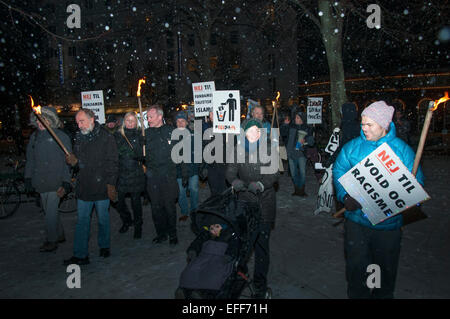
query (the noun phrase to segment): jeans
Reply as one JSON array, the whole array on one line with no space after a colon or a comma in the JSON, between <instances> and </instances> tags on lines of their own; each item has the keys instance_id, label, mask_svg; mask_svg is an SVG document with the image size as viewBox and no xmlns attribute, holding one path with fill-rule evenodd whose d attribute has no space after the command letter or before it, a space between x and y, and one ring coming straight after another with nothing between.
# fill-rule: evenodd
<instances>
[{"instance_id":1,"label":"jeans","mask_svg":"<svg viewBox=\"0 0 450 319\"><path fill-rule=\"evenodd\" d=\"M198 175L194 175L189 178L188 182L188 186L190 194L190 210L188 207L188 202L186 194L186 188L182 186L182 178L177 178L180 193L179 194L178 202L181 210L181 214L188 216L190 212L196 211L198 204L199 181Z\"/></svg>"},{"instance_id":2,"label":"jeans","mask_svg":"<svg viewBox=\"0 0 450 319\"><path fill-rule=\"evenodd\" d=\"M352 299L356 298L368 299L372 298L383 299L393 299L401 244L401 239L402 233L400 229L387 231L371 229L346 219L344 226L345 228L344 243L346 266L346 275L348 284L347 291L348 297ZM367 279L369 275L366 268L372 264L377 264L380 268L380 288L373 288L372 293L367 285Z\"/></svg>"},{"instance_id":3,"label":"jeans","mask_svg":"<svg viewBox=\"0 0 450 319\"><path fill-rule=\"evenodd\" d=\"M298 187L298 188L302 188L305 184L306 174L306 161L307 161L306 157L302 156L302 157L295 159L289 159L289 167L294 185Z\"/></svg>"},{"instance_id":4,"label":"jeans","mask_svg":"<svg viewBox=\"0 0 450 319\"><path fill-rule=\"evenodd\" d=\"M98 246L101 248L110 248L110 229L109 206L110 202L109 199L96 201L84 201L79 199L77 200L78 210L78 217L75 231L74 250L74 256L78 258L86 258L89 254L88 245L89 247L90 228L91 216L93 208L95 205L98 221Z\"/></svg>"}]
</instances>

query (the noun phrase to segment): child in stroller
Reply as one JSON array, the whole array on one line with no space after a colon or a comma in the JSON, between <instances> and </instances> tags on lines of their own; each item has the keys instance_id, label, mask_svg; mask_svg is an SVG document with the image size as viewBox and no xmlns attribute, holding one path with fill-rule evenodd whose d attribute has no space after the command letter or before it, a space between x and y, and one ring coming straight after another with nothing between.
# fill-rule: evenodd
<instances>
[{"instance_id":1,"label":"child in stroller","mask_svg":"<svg viewBox=\"0 0 450 319\"><path fill-rule=\"evenodd\" d=\"M198 235L187 249L187 265L181 274L179 286L175 293L175 298L180 299L238 299L247 284L252 292L251 282L248 277L246 265L252 251L254 237L251 231L257 228L259 209L248 203L237 201L230 188L220 195L213 196L200 206L198 210L192 215L193 229ZM214 209L207 204L215 205Z\"/></svg>"}]
</instances>

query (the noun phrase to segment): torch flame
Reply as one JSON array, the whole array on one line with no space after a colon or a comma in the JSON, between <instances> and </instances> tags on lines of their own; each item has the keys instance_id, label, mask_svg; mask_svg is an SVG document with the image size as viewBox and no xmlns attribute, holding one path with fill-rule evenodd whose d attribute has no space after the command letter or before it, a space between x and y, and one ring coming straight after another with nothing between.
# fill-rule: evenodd
<instances>
[{"instance_id":1,"label":"torch flame","mask_svg":"<svg viewBox=\"0 0 450 319\"><path fill-rule=\"evenodd\" d=\"M446 91L444 97L440 98L440 99L435 101L434 104L433 109L432 107L431 111L435 111L437 109L438 105L444 102L445 102L450 99L448 95L448 91L447 93Z\"/></svg>"},{"instance_id":2,"label":"torch flame","mask_svg":"<svg viewBox=\"0 0 450 319\"><path fill-rule=\"evenodd\" d=\"M140 79L138 84L137 97L140 97L141 95L140 91L141 89L141 84L144 83L145 85L145 77L141 79Z\"/></svg>"},{"instance_id":3,"label":"torch flame","mask_svg":"<svg viewBox=\"0 0 450 319\"><path fill-rule=\"evenodd\" d=\"M280 95L281 95L279 91L277 93L276 101L278 102Z\"/></svg>"},{"instance_id":4,"label":"torch flame","mask_svg":"<svg viewBox=\"0 0 450 319\"><path fill-rule=\"evenodd\" d=\"M30 94L29 96L31 100L31 106L34 111L38 114L41 114L41 107L40 105L36 106L34 106L34 102L32 97Z\"/></svg>"}]
</instances>

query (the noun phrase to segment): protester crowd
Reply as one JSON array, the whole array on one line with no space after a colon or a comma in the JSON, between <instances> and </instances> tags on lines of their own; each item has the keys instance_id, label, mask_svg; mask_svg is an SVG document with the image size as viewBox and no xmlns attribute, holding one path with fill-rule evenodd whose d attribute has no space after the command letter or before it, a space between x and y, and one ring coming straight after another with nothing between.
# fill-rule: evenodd
<instances>
[{"instance_id":1,"label":"protester crowd","mask_svg":"<svg viewBox=\"0 0 450 319\"><path fill-rule=\"evenodd\" d=\"M189 222L191 214L198 209L199 184L207 182L211 195L220 195L231 186L241 200L260 203L261 207L261 218L254 246L255 261L254 278L255 287L254 298L263 298L267 289L270 258L269 242L271 232L276 228L276 193L290 191L277 188L279 173L261 174L261 166L265 166L256 154L264 142L270 151L273 138L261 139L263 130L269 135L275 129L267 119L264 107L256 103L241 126L246 138L239 146L245 154L245 163L227 163L225 151L222 161L195 163L194 132L191 118L182 110L170 121L175 125L170 125L162 105L152 105L147 110L148 128L142 131L135 112L126 113L121 122L111 114L104 125L99 124L91 110L82 109L75 114L78 130L72 140L63 131L56 111L50 107L42 107L42 117L55 132L67 149L67 154L57 145L40 121L32 115L31 122L37 129L31 136L26 152L27 160L25 175L27 190L39 192L45 214L47 239L39 250L43 252L55 251L60 243L65 242L64 233L58 214L58 201L71 190L71 180L74 175L78 215L73 246L73 256L63 261L65 265L73 264L84 265L89 264L89 244L91 217L94 208L97 213L99 230L97 238L100 256L107 258L111 255L110 238L110 205L119 213L122 223L119 233L126 233L131 226L134 230L134 239L139 240L146 234L147 216L143 216L143 200L150 201L152 218L156 233L151 242L158 244L168 241L170 245L178 245L177 223ZM411 171L414 154L412 149L396 135L396 125L401 128L402 136L407 138L407 124L400 114L393 123L394 108L380 100L366 108L359 124L356 106L352 103L345 103L342 108L341 146L334 156L323 162L325 166L334 165L333 169L337 200L346 208L345 239L346 269L348 284L348 297L353 298L370 298L372 292L364 285L367 265L376 263L382 267L383 288L375 291L372 296L383 298L393 298L400 247L402 216L398 215L373 227L361 210L361 204L347 194L338 179L380 144L386 141ZM292 181L293 196L306 197L306 162L316 162L317 148L313 126L307 124L306 113L300 107L293 107L291 113L283 114L278 124L280 145L286 148L288 173ZM171 138L175 128L184 132L191 140L190 161L175 163L171 156L176 141ZM209 236L216 238L224 226L212 221ZM225 145L225 135L212 134L207 141ZM202 119L202 136L212 124L212 111L209 118ZM190 261L199 254L200 248L190 246L187 253ZM423 175L420 168L416 178L423 184ZM130 196L131 212L125 201ZM177 205L179 205L181 216L177 220Z\"/></svg>"}]
</instances>

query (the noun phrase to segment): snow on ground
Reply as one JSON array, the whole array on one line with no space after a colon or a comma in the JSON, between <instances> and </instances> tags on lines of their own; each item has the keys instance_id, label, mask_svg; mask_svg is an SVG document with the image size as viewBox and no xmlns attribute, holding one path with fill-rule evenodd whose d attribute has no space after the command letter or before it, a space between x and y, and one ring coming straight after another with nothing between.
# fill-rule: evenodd
<instances>
[{"instance_id":1,"label":"snow on ground","mask_svg":"<svg viewBox=\"0 0 450 319\"><path fill-rule=\"evenodd\" d=\"M69 274L61 262L72 255L73 241L76 213L61 214L67 241L53 253L40 253L39 248L45 236L43 215L33 203L22 204L19 211L9 219L0 221L0 298L173 298L173 293L178 284L179 276L185 265L185 250L194 238L188 223L178 223L179 245L170 248L168 242L158 245L152 244L151 240L155 235L149 206L144 206L144 222L143 239L137 240L132 239L133 229L124 235L118 233L121 223L117 212L111 207L111 257L104 259L98 256L96 216L92 217L90 247L90 265L81 266L81 289L67 289L66 281ZM276 227L271 236L271 265L269 273L269 284L273 290L273 298L325 299L330 298L346 298L345 264L343 250L343 224L333 225L338 221L327 214L313 215L319 184L308 166L307 187L308 198L291 197L294 188L286 172L281 177L277 200L278 213ZM404 229L396 289L396 298L450 298L450 260L449 180L448 157L426 157L423 162L426 179L426 190L433 198L423 206L429 218L407 226ZM208 186L200 189L200 199L205 200L209 194Z\"/></svg>"}]
</instances>

